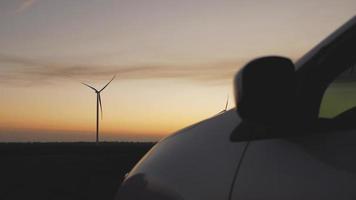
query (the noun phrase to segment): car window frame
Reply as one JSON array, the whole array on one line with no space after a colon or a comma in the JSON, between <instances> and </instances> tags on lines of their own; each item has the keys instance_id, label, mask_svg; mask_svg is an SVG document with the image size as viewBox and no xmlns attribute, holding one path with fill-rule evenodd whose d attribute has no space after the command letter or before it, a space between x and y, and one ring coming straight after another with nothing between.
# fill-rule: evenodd
<instances>
[{"instance_id":1,"label":"car window frame","mask_svg":"<svg viewBox=\"0 0 356 200\"><path fill-rule=\"evenodd\" d=\"M352 54L349 47L356 49L356 16L355 16L315 47L296 62L297 90L297 99L298 121L308 126L314 123L319 119L319 111L322 99L323 96L330 83L334 81L336 77L350 67L347 63L356 58L352 58Z\"/></svg>"}]
</instances>

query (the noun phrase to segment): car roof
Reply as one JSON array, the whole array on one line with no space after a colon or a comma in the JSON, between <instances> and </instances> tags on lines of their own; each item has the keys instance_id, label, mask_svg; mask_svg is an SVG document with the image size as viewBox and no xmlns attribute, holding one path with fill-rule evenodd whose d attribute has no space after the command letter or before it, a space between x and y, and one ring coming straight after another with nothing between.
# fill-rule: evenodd
<instances>
[{"instance_id":1,"label":"car roof","mask_svg":"<svg viewBox=\"0 0 356 200\"><path fill-rule=\"evenodd\" d=\"M335 31L332 33L318 44L313 48L296 61L295 65L297 70L302 67L306 65L309 61L319 54L320 51L325 48L333 44L334 43L338 42L339 38L340 38L348 32L352 27L356 26L356 14L355 16L345 23Z\"/></svg>"}]
</instances>

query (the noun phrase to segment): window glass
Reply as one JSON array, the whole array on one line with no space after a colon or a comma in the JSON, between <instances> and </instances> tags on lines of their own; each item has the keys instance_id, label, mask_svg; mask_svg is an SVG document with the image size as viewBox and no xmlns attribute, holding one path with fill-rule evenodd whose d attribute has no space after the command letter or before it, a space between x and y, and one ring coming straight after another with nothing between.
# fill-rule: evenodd
<instances>
[{"instance_id":1,"label":"window glass","mask_svg":"<svg viewBox=\"0 0 356 200\"><path fill-rule=\"evenodd\" d=\"M319 115L319 117L326 118L332 118L356 106L356 67L352 67L337 77L329 86L325 92L322 100Z\"/></svg>"}]
</instances>

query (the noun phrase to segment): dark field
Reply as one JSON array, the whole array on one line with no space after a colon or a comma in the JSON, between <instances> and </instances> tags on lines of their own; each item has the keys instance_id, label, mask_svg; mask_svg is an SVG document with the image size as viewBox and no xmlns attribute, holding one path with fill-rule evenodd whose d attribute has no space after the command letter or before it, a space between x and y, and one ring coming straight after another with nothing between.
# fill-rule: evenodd
<instances>
[{"instance_id":1,"label":"dark field","mask_svg":"<svg viewBox=\"0 0 356 200\"><path fill-rule=\"evenodd\" d=\"M62 199L65 200L87 200L91 199L102 200L112 200L124 176L134 165L153 145L153 143L103 143L97 146L93 143L33 143L13 144L0 144L0 200L6 200L19 199L50 200Z\"/></svg>"}]
</instances>

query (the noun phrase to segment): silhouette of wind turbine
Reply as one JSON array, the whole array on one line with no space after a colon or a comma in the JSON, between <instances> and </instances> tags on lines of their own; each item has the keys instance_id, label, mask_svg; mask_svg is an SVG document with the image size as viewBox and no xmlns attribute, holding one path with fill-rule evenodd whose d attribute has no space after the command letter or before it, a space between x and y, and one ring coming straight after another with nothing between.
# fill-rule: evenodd
<instances>
[{"instance_id":1,"label":"silhouette of wind turbine","mask_svg":"<svg viewBox=\"0 0 356 200\"><path fill-rule=\"evenodd\" d=\"M227 109L229 101L229 95L227 95L227 98L225 108L216 115L218 115L227 111Z\"/></svg>"},{"instance_id":2,"label":"silhouette of wind turbine","mask_svg":"<svg viewBox=\"0 0 356 200\"><path fill-rule=\"evenodd\" d=\"M87 84L82 82L82 84L86 86L95 91L96 95L97 95L96 112L96 144L98 144L99 140L99 107L100 105L101 117L102 118L103 118L103 114L101 98L100 93L115 79L116 75L113 76L113 77L102 89L98 90L95 88Z\"/></svg>"}]
</instances>

